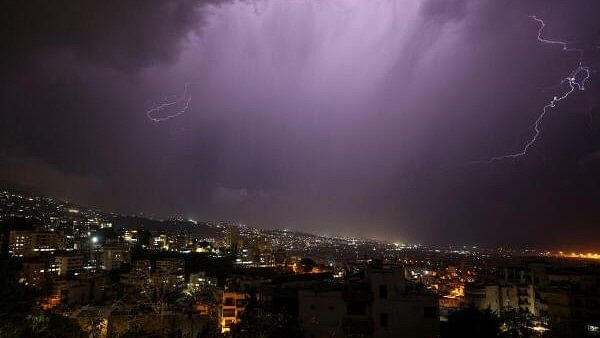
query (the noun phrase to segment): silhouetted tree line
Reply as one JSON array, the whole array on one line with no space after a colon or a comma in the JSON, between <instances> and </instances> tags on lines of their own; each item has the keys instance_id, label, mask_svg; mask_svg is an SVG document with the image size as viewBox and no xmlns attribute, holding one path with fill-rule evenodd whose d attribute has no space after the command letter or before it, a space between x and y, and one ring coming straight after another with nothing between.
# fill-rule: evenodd
<instances>
[{"instance_id":1,"label":"silhouetted tree line","mask_svg":"<svg viewBox=\"0 0 600 338\"><path fill-rule=\"evenodd\" d=\"M540 334L535 332L530 328L531 326L528 313L515 310L502 312L500 315L490 310L480 310L474 307L469 307L450 314L446 322L441 322L441 338L480 338L494 337L507 338L519 338L540 337ZM549 330L543 333L542 337L553 338L563 338L592 337L592 335L584 330L582 325L572 325L575 323L564 322L562 323L550 323Z\"/></svg>"}]
</instances>

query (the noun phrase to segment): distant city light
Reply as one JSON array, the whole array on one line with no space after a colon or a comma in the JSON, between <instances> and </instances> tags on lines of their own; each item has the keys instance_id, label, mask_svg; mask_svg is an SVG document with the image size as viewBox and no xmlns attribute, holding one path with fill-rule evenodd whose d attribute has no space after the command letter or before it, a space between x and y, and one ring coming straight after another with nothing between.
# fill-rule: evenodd
<instances>
[{"instance_id":1,"label":"distant city light","mask_svg":"<svg viewBox=\"0 0 600 338\"><path fill-rule=\"evenodd\" d=\"M600 254L598 253L575 253L577 252L567 253L559 252L559 256L569 258L588 259L600 260Z\"/></svg>"}]
</instances>

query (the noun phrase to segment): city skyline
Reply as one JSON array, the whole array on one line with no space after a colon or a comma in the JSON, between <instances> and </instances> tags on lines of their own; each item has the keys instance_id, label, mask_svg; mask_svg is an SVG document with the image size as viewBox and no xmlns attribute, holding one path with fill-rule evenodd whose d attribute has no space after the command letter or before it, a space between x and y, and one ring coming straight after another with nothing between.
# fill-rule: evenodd
<instances>
[{"instance_id":1,"label":"city skyline","mask_svg":"<svg viewBox=\"0 0 600 338\"><path fill-rule=\"evenodd\" d=\"M166 217L156 217L140 213L134 214L123 214L95 207L83 205L76 202L14 190L0 190L0 218L11 219L25 219L30 225L25 226L26 230L37 221L42 225L48 217L47 212L53 210L65 212L79 217L88 218L94 221L96 226L107 227L122 231L132 228L138 228L147 231L173 234L182 231L197 235L206 235L206 226L220 228L234 227L251 232L269 233L273 236L288 234L295 236L306 236L349 243L357 241L378 246L407 249L441 250L451 252L502 252L506 252L512 255L571 258L587 260L600 260L600 255L595 248L588 248L579 246L565 246L561 244L554 246L542 246L538 245L522 246L510 244L489 246L474 242L460 242L439 244L414 241L404 241L400 239L367 237L353 234L333 233L299 230L282 227L266 227L260 224L244 224L232 219L191 219L179 214ZM93 235L93 241L101 238ZM60 219L58 215L53 217Z\"/></svg>"},{"instance_id":2,"label":"city skyline","mask_svg":"<svg viewBox=\"0 0 600 338\"><path fill-rule=\"evenodd\" d=\"M9 50L0 57L0 68L6 79L1 88L0 145L0 186L20 187L49 196L123 213L153 215L163 218L176 214L195 219L232 219L243 223L323 234L342 234L436 245L476 243L487 246L514 245L565 248L597 252L600 199L600 136L597 68L600 60L600 38L595 15L600 9L597 0L508 2L468 0L352 1L185 1L140 4L132 0L102 5L93 2L40 4L8 2L0 6L8 29L1 34ZM579 64L593 70L584 87L561 99L570 85L582 83L584 72L572 72ZM555 103L539 124L539 136L533 127L544 106ZM501 158L507 154L519 154L527 145L527 156ZM586 51L581 55L564 51L568 47ZM546 41L568 41L567 46Z\"/></svg>"},{"instance_id":3,"label":"city skyline","mask_svg":"<svg viewBox=\"0 0 600 338\"><path fill-rule=\"evenodd\" d=\"M354 238L321 236L283 230L267 230L226 221L199 222L180 219L156 220L101 211L56 199L0 190L0 250L3 306L0 333L9 337L52 336L81 338L86 336L121 337L277 337L416 337L596 337L600 331L598 316L599 253L560 252L537 249L462 247L437 247Z\"/></svg>"}]
</instances>

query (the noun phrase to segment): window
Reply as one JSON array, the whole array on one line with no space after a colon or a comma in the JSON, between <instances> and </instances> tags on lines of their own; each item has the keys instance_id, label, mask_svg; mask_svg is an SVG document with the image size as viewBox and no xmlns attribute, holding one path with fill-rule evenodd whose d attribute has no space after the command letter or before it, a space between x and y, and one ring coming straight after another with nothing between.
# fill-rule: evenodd
<instances>
[{"instance_id":1,"label":"window","mask_svg":"<svg viewBox=\"0 0 600 338\"><path fill-rule=\"evenodd\" d=\"M225 306L233 306L234 304L234 298L230 297L226 297L228 298L225 298L224 303Z\"/></svg>"},{"instance_id":2,"label":"window","mask_svg":"<svg viewBox=\"0 0 600 338\"><path fill-rule=\"evenodd\" d=\"M235 309L223 309L223 317L235 317Z\"/></svg>"},{"instance_id":3,"label":"window","mask_svg":"<svg viewBox=\"0 0 600 338\"><path fill-rule=\"evenodd\" d=\"M351 302L347 304L347 314L350 315L359 315L363 316L366 315L366 309L367 305L363 302Z\"/></svg>"},{"instance_id":4,"label":"window","mask_svg":"<svg viewBox=\"0 0 600 338\"><path fill-rule=\"evenodd\" d=\"M387 328L388 326L388 314L386 313L380 313L380 327L383 328Z\"/></svg>"},{"instance_id":5,"label":"window","mask_svg":"<svg viewBox=\"0 0 600 338\"><path fill-rule=\"evenodd\" d=\"M316 308L314 304L311 304L310 307L311 310L315 310L315 308Z\"/></svg>"},{"instance_id":6,"label":"window","mask_svg":"<svg viewBox=\"0 0 600 338\"><path fill-rule=\"evenodd\" d=\"M431 319L435 319L437 316L437 309L434 307L424 307L424 318Z\"/></svg>"},{"instance_id":7,"label":"window","mask_svg":"<svg viewBox=\"0 0 600 338\"><path fill-rule=\"evenodd\" d=\"M388 295L387 285L380 285L379 288L379 297L382 299L387 299Z\"/></svg>"}]
</instances>

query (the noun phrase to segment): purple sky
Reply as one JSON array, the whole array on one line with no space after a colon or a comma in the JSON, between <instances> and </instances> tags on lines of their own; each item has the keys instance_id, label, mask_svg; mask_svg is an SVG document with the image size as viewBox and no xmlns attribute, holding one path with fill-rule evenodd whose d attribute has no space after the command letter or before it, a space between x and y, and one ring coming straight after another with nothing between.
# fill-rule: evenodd
<instances>
[{"instance_id":1,"label":"purple sky","mask_svg":"<svg viewBox=\"0 0 600 338\"><path fill-rule=\"evenodd\" d=\"M271 227L284 227L330 234L349 234L426 243L535 244L569 247L600 248L596 234L600 218L600 107L597 74L593 74L586 91L573 93L543 120L541 137L526 157L484 165L470 162L519 151L532 135L532 124L544 105L563 90L557 86L577 63L577 55L562 53L560 46L543 45L535 39L539 25L527 16L534 14L546 20L546 36L569 41L586 50L585 62L600 69L600 24L597 19L600 8L598 1L363 0L127 1L60 1L35 6L22 1L6 1L0 7L7 31L0 33L8 51L0 57L2 74L0 129L0 183L29 187L40 192L114 210L164 216L178 214L199 219L229 219ZM186 82L192 99L186 113L158 124L146 118L146 111L163 99L183 94Z\"/></svg>"}]
</instances>

